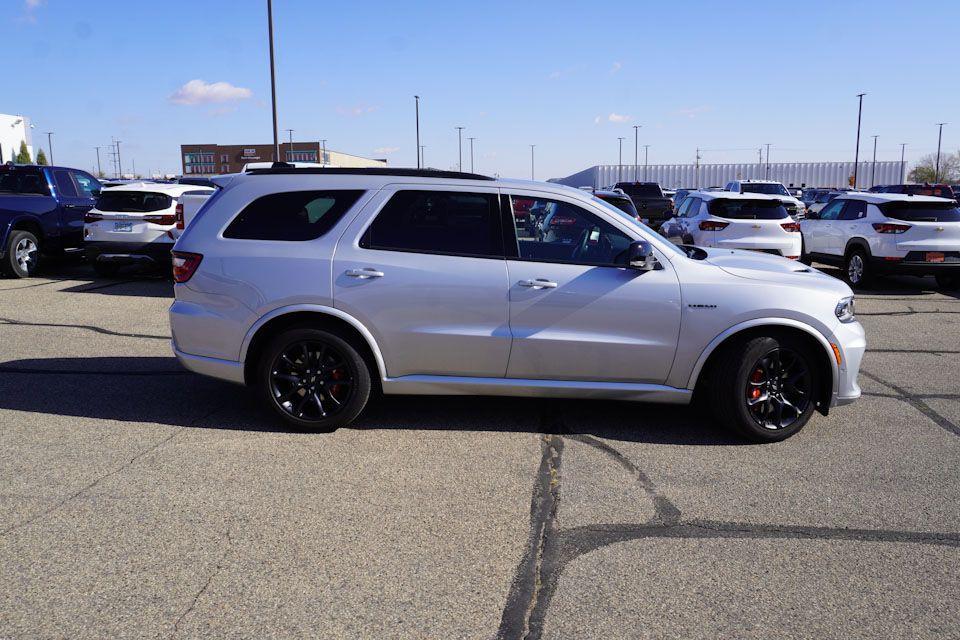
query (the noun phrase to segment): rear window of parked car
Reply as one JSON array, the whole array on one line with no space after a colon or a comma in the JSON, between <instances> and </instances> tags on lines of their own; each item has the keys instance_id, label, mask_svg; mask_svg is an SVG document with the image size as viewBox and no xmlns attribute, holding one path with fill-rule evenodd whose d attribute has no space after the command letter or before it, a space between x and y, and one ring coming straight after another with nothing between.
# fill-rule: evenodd
<instances>
[{"instance_id":1,"label":"rear window of parked car","mask_svg":"<svg viewBox=\"0 0 960 640\"><path fill-rule=\"evenodd\" d=\"M96 207L99 211L108 212L150 212L163 210L169 208L172 204L172 198L166 194L151 192L129 191L104 191L97 201Z\"/></svg>"},{"instance_id":2,"label":"rear window of parked car","mask_svg":"<svg viewBox=\"0 0 960 640\"><path fill-rule=\"evenodd\" d=\"M234 219L223 233L224 238L241 239L287 241L304 241L316 239L331 229L362 195L362 190L332 190L328 191L307 191L276 193L258 198L245 207Z\"/></svg>"},{"instance_id":3,"label":"rear window of parked car","mask_svg":"<svg viewBox=\"0 0 960 640\"><path fill-rule=\"evenodd\" d=\"M604 196L597 196L598 199L608 202L622 211L634 218L639 218L638 212L631 199L626 197L615 197L603 195Z\"/></svg>"},{"instance_id":4,"label":"rear window of parked car","mask_svg":"<svg viewBox=\"0 0 960 640\"><path fill-rule=\"evenodd\" d=\"M921 202L916 203L906 202L888 202L878 206L886 217L899 220L914 222L960 222L960 207L953 203Z\"/></svg>"},{"instance_id":5,"label":"rear window of parked car","mask_svg":"<svg viewBox=\"0 0 960 640\"><path fill-rule=\"evenodd\" d=\"M49 191L46 180L38 169L15 169L13 170L4 170L0 171L0 192L21 195L49 195Z\"/></svg>"},{"instance_id":6,"label":"rear window of parked car","mask_svg":"<svg viewBox=\"0 0 960 640\"><path fill-rule=\"evenodd\" d=\"M397 192L382 209L361 240L362 248L483 257L503 257L503 244L499 216L499 203L496 195L483 193L448 192L410 190Z\"/></svg>"},{"instance_id":7,"label":"rear window of parked car","mask_svg":"<svg viewBox=\"0 0 960 640\"><path fill-rule=\"evenodd\" d=\"M787 211L779 201L773 200L766 200L716 199L708 202L708 210L711 215L718 217L732 219L781 219L789 217Z\"/></svg>"},{"instance_id":8,"label":"rear window of parked car","mask_svg":"<svg viewBox=\"0 0 960 640\"><path fill-rule=\"evenodd\" d=\"M657 185L649 185L626 183L619 183L615 186L621 189L632 197L649 198L657 198L664 197L661 188Z\"/></svg>"}]
</instances>

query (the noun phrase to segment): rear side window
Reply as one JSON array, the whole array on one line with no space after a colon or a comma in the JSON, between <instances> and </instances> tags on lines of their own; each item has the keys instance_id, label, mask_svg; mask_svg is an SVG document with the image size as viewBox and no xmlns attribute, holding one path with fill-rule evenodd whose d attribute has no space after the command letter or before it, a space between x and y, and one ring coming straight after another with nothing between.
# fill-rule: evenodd
<instances>
[{"instance_id":1,"label":"rear side window","mask_svg":"<svg viewBox=\"0 0 960 640\"><path fill-rule=\"evenodd\" d=\"M103 192L97 201L96 207L99 211L108 212L131 212L135 213L160 211L169 208L172 203L172 198L166 194L152 192L130 191L116 191L108 190Z\"/></svg>"},{"instance_id":2,"label":"rear side window","mask_svg":"<svg viewBox=\"0 0 960 640\"><path fill-rule=\"evenodd\" d=\"M258 198L245 207L233 220L222 235L226 238L239 239L286 241L304 241L316 239L331 229L363 194L362 190L332 190L328 191L307 191L276 193Z\"/></svg>"},{"instance_id":3,"label":"rear side window","mask_svg":"<svg viewBox=\"0 0 960 640\"><path fill-rule=\"evenodd\" d=\"M918 203L904 202L889 202L878 206L882 213L889 218L913 222L960 222L960 206L950 202L939 203L935 202Z\"/></svg>"},{"instance_id":4,"label":"rear side window","mask_svg":"<svg viewBox=\"0 0 960 640\"><path fill-rule=\"evenodd\" d=\"M500 227L498 198L495 194L409 190L397 192L382 209L361 240L361 247L371 249L486 257L503 257L503 242Z\"/></svg>"},{"instance_id":5,"label":"rear side window","mask_svg":"<svg viewBox=\"0 0 960 640\"><path fill-rule=\"evenodd\" d=\"M711 215L718 217L732 219L781 219L789 217L787 211L779 201L775 200L716 199L708 202L708 210Z\"/></svg>"},{"instance_id":6,"label":"rear side window","mask_svg":"<svg viewBox=\"0 0 960 640\"><path fill-rule=\"evenodd\" d=\"M855 220L863 218L866 216L866 203L858 200L847 200L844 208L839 217L840 220Z\"/></svg>"},{"instance_id":7,"label":"rear side window","mask_svg":"<svg viewBox=\"0 0 960 640\"><path fill-rule=\"evenodd\" d=\"M0 192L5 193L11 193L21 195L49 195L49 191L46 180L38 169L19 169L7 170L0 170Z\"/></svg>"}]
</instances>

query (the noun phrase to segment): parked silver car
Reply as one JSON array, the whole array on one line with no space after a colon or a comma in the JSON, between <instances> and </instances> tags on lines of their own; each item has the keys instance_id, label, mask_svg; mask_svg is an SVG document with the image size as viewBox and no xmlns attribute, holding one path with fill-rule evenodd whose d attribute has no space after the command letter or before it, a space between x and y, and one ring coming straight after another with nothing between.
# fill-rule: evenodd
<instances>
[{"instance_id":1,"label":"parked silver car","mask_svg":"<svg viewBox=\"0 0 960 640\"><path fill-rule=\"evenodd\" d=\"M269 407L294 426L323 431L346 425L359 415L372 394L465 394L615 399L687 404L696 398L720 422L757 441L781 440L800 430L813 413L853 401L861 394L856 379L865 344L864 331L854 316L852 291L842 282L793 261L760 253L675 246L624 212L583 191L549 183L496 180L471 174L411 169L298 169L281 166L218 179L220 186L174 246L175 301L170 310L174 353L192 371L254 387ZM513 201L550 208L550 231L535 239L516 227Z\"/></svg>"}]
</instances>

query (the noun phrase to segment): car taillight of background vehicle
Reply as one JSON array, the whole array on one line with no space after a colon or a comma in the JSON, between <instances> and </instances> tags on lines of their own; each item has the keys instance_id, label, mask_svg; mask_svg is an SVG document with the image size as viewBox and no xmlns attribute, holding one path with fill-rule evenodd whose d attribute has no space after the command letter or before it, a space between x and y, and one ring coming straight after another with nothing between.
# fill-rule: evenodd
<instances>
[{"instance_id":1,"label":"car taillight of background vehicle","mask_svg":"<svg viewBox=\"0 0 960 640\"><path fill-rule=\"evenodd\" d=\"M884 223L873 223L872 226L878 233L891 234L898 234L903 233L910 229L911 225Z\"/></svg>"},{"instance_id":2,"label":"car taillight of background vehicle","mask_svg":"<svg viewBox=\"0 0 960 640\"><path fill-rule=\"evenodd\" d=\"M551 226L561 226L572 225L576 223L578 219L571 217L565 217L555 216L550 223Z\"/></svg>"},{"instance_id":3,"label":"car taillight of background vehicle","mask_svg":"<svg viewBox=\"0 0 960 640\"><path fill-rule=\"evenodd\" d=\"M176 218L175 214L160 214L158 215L144 215L143 220L150 223L167 226L172 225L176 223Z\"/></svg>"},{"instance_id":4,"label":"car taillight of background vehicle","mask_svg":"<svg viewBox=\"0 0 960 640\"><path fill-rule=\"evenodd\" d=\"M190 280L203 258L201 254L177 251L171 251L172 256L173 278L176 283L184 283Z\"/></svg>"},{"instance_id":5,"label":"car taillight of background vehicle","mask_svg":"<svg viewBox=\"0 0 960 640\"><path fill-rule=\"evenodd\" d=\"M710 220L706 220L699 223L699 229L703 231L717 231L725 229L730 224L726 222Z\"/></svg>"},{"instance_id":6,"label":"car taillight of background vehicle","mask_svg":"<svg viewBox=\"0 0 960 640\"><path fill-rule=\"evenodd\" d=\"M90 223L97 222L103 220L103 215L96 213L85 212L84 217L84 223Z\"/></svg>"},{"instance_id":7,"label":"car taillight of background vehicle","mask_svg":"<svg viewBox=\"0 0 960 640\"><path fill-rule=\"evenodd\" d=\"M790 232L800 232L800 224L796 222L790 222L786 223L782 223L781 226L785 231Z\"/></svg>"},{"instance_id":8,"label":"car taillight of background vehicle","mask_svg":"<svg viewBox=\"0 0 960 640\"><path fill-rule=\"evenodd\" d=\"M176 206L175 211L176 228L179 230L185 230L184 217L184 208L182 203L178 203Z\"/></svg>"}]
</instances>

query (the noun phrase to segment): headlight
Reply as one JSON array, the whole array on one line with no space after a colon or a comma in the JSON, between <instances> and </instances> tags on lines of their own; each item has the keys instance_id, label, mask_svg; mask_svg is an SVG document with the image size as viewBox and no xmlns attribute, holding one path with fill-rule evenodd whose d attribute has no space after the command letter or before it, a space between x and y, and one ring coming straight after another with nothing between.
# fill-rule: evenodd
<instances>
[{"instance_id":1,"label":"headlight","mask_svg":"<svg viewBox=\"0 0 960 640\"><path fill-rule=\"evenodd\" d=\"M841 299L835 307L835 315L842 323L848 323L856 321L854 303L854 297L852 296Z\"/></svg>"}]
</instances>

